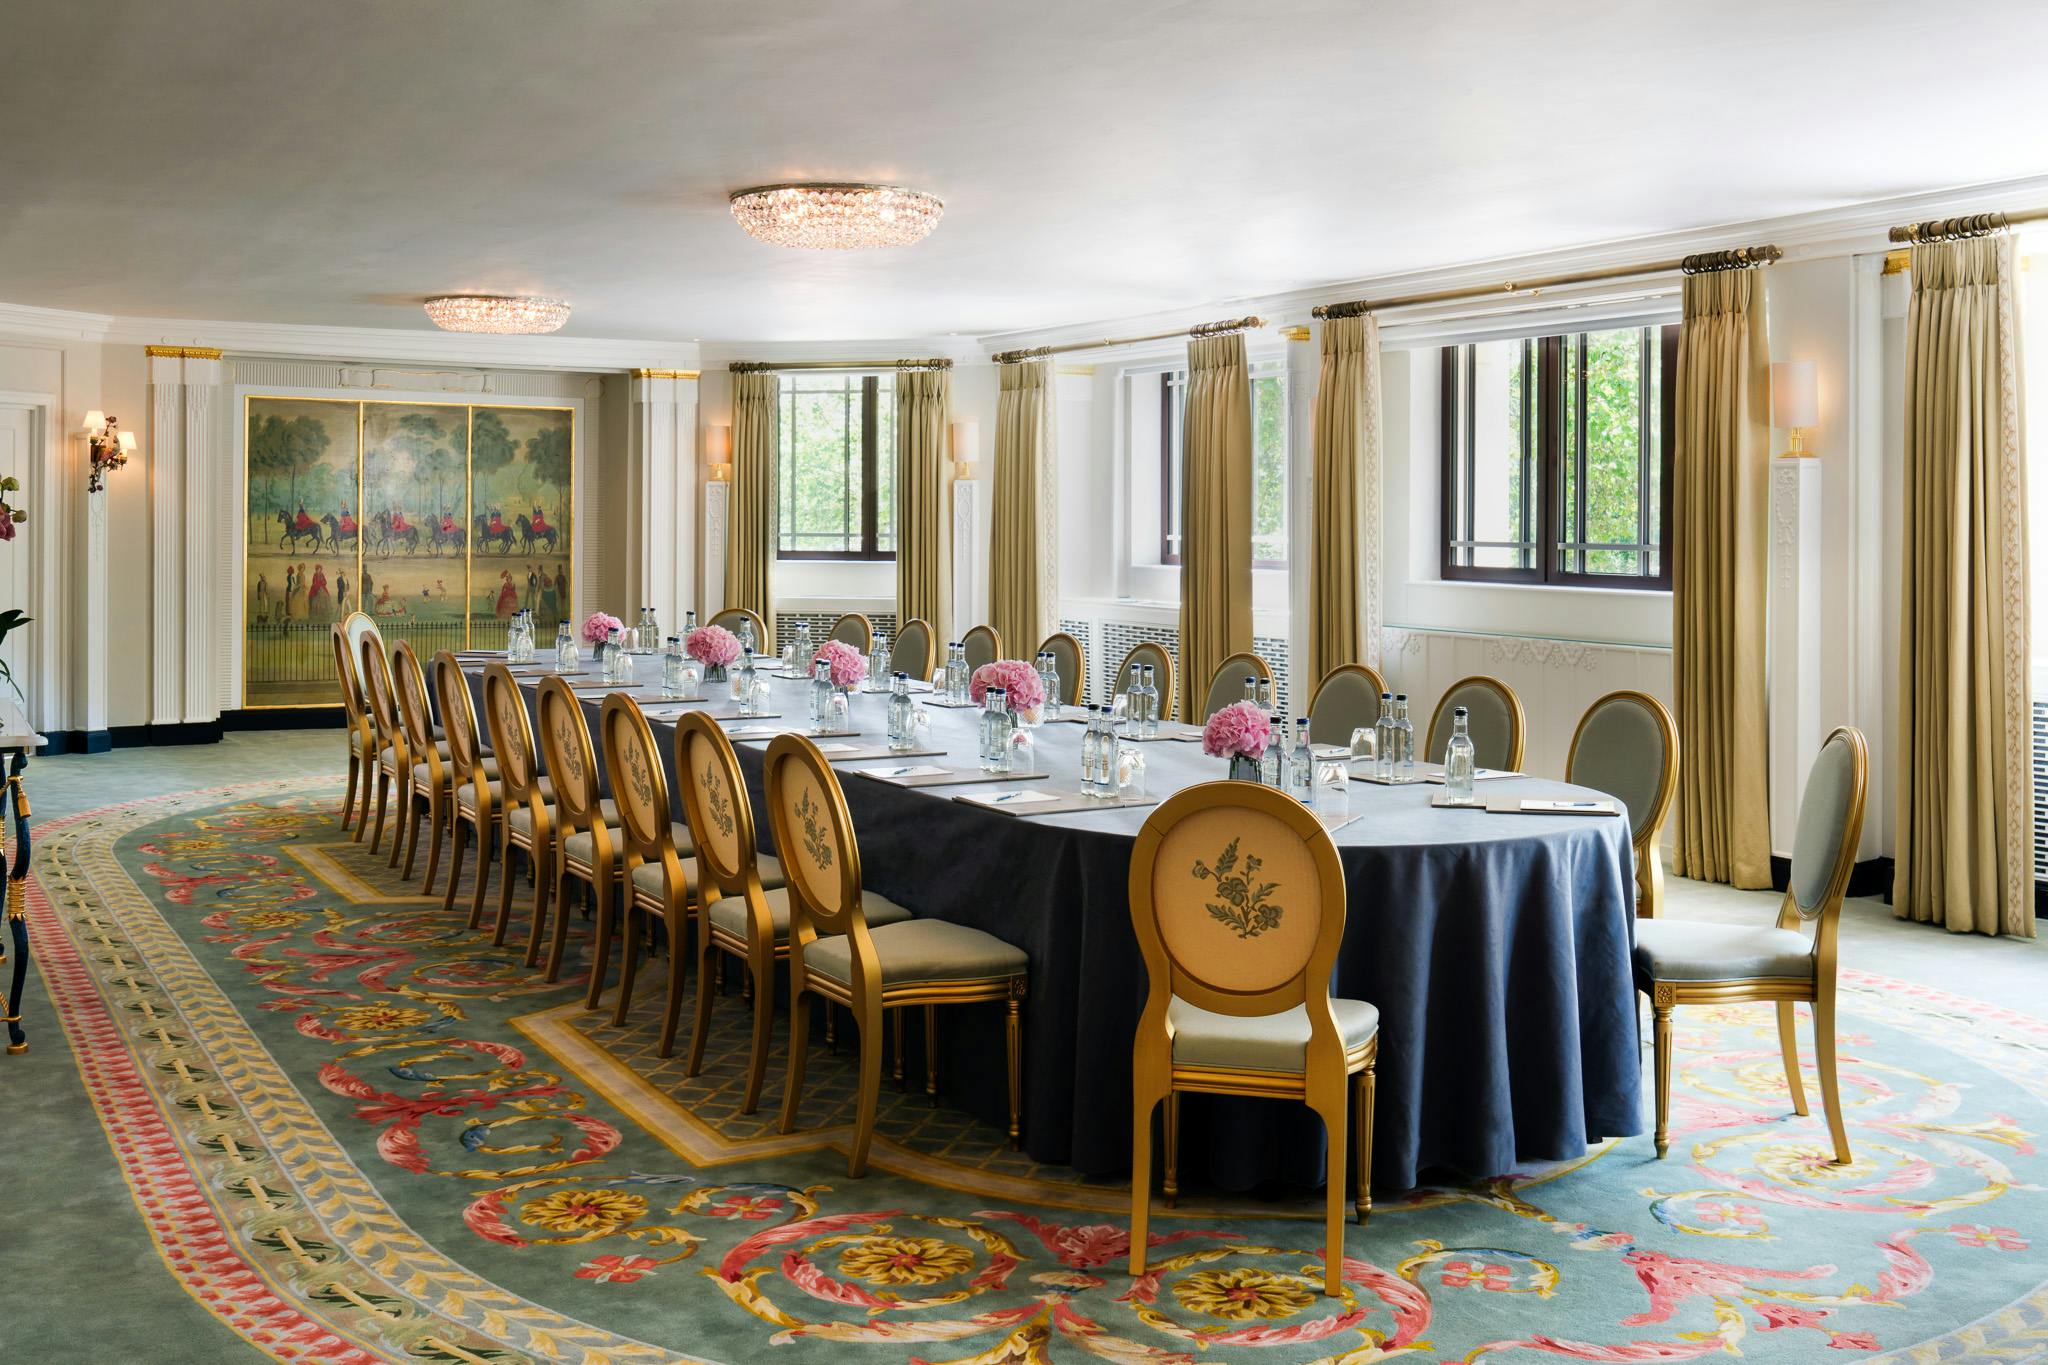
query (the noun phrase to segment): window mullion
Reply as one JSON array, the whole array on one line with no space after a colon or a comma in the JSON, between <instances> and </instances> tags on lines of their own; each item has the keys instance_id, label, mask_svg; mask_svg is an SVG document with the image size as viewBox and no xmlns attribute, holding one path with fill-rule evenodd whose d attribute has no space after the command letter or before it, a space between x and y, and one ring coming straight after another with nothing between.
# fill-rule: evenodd
<instances>
[{"instance_id":1,"label":"window mullion","mask_svg":"<svg viewBox=\"0 0 2048 1365\"><path fill-rule=\"evenodd\" d=\"M1540 468L1539 546L1540 580L1547 583L1555 580L1560 572L1558 536L1562 497L1561 444L1563 415L1562 336L1541 337L1538 352L1538 385L1542 398L1538 461Z\"/></svg>"},{"instance_id":2,"label":"window mullion","mask_svg":"<svg viewBox=\"0 0 2048 1365\"><path fill-rule=\"evenodd\" d=\"M862 553L870 558L878 554L878 415L879 381L874 375L863 379L862 396Z\"/></svg>"}]
</instances>

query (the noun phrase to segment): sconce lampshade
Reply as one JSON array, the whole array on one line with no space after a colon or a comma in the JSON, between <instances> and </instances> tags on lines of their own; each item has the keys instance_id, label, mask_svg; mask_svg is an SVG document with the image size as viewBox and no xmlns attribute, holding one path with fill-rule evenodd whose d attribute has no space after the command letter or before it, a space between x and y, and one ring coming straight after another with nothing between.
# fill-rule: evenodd
<instances>
[{"instance_id":1,"label":"sconce lampshade","mask_svg":"<svg viewBox=\"0 0 2048 1365\"><path fill-rule=\"evenodd\" d=\"M973 420L953 421L950 426L950 454L953 461L958 464L970 463L977 458L979 451L979 423Z\"/></svg>"},{"instance_id":2,"label":"sconce lampshade","mask_svg":"<svg viewBox=\"0 0 2048 1365\"><path fill-rule=\"evenodd\" d=\"M730 463L731 429L728 424L712 424L707 426L703 458L706 465L715 466Z\"/></svg>"},{"instance_id":3,"label":"sconce lampshade","mask_svg":"<svg viewBox=\"0 0 2048 1365\"><path fill-rule=\"evenodd\" d=\"M133 431L124 429L119 434L119 445L122 450L128 452L134 452L137 448L137 439Z\"/></svg>"},{"instance_id":4,"label":"sconce lampshade","mask_svg":"<svg viewBox=\"0 0 2048 1365\"><path fill-rule=\"evenodd\" d=\"M1780 429L1812 428L1818 424L1818 407L1816 362L1812 360L1802 360L1771 364L1771 388L1772 424Z\"/></svg>"},{"instance_id":5,"label":"sconce lampshade","mask_svg":"<svg viewBox=\"0 0 2048 1365\"><path fill-rule=\"evenodd\" d=\"M107 424L106 414L101 410L91 410L86 413L84 421L84 429L91 432L98 433L103 432Z\"/></svg>"}]
</instances>

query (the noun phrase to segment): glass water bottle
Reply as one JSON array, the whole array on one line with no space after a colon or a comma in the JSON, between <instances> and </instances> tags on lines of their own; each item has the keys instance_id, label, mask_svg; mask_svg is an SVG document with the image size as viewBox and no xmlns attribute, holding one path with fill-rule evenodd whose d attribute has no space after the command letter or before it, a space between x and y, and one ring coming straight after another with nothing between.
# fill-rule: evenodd
<instances>
[{"instance_id":1,"label":"glass water bottle","mask_svg":"<svg viewBox=\"0 0 2048 1365\"><path fill-rule=\"evenodd\" d=\"M1468 709L1460 705L1454 709L1452 734L1447 744L1444 760L1446 797L1453 802L1468 803L1474 801L1474 782L1476 773L1475 750L1468 733Z\"/></svg>"},{"instance_id":2,"label":"glass water bottle","mask_svg":"<svg viewBox=\"0 0 2048 1365\"><path fill-rule=\"evenodd\" d=\"M1406 694L1395 694L1395 742L1398 779L1405 782L1415 781L1416 776L1415 737L1414 727L1408 713L1408 699Z\"/></svg>"}]
</instances>

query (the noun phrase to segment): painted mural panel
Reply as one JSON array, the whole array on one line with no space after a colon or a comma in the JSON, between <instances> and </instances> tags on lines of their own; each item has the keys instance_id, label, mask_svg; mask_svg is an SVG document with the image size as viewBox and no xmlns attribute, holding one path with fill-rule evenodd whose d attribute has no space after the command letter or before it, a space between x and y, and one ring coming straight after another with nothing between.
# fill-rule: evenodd
<instances>
[{"instance_id":1,"label":"painted mural panel","mask_svg":"<svg viewBox=\"0 0 2048 1365\"><path fill-rule=\"evenodd\" d=\"M470 587L472 637L480 646L501 644L506 621L517 609L530 608L535 613L537 642L544 651L552 641L558 622L573 618L571 581L574 444L573 408L476 406L473 411L470 472L470 532L473 542Z\"/></svg>"},{"instance_id":2,"label":"painted mural panel","mask_svg":"<svg viewBox=\"0 0 2048 1365\"><path fill-rule=\"evenodd\" d=\"M358 403L294 398L251 397L247 403L247 472L244 631L245 705L253 707L332 704L337 700L328 626L356 607L361 595L359 564Z\"/></svg>"},{"instance_id":3,"label":"painted mural panel","mask_svg":"<svg viewBox=\"0 0 2048 1365\"><path fill-rule=\"evenodd\" d=\"M467 643L463 607L468 585L466 546L469 411L467 406L365 402L363 406L362 592L367 611L375 618L388 644L407 639L425 665L437 650L462 648Z\"/></svg>"}]
</instances>

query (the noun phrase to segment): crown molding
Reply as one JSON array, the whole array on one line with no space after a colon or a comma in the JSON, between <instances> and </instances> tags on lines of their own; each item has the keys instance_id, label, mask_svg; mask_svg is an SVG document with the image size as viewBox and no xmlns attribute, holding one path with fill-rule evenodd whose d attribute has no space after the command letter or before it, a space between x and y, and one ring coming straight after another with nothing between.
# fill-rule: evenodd
<instances>
[{"instance_id":1,"label":"crown molding","mask_svg":"<svg viewBox=\"0 0 2048 1365\"><path fill-rule=\"evenodd\" d=\"M1309 324L1312 307L1320 304L1491 285L1514 279L1597 270L1612 270L1763 241L1782 246L1786 254L1780 264L1891 250L1887 232L1893 224L1995 209L2014 210L2048 205L2048 174L1879 199L1810 212L1617 239L1537 253L1499 257L1424 270L1365 276L1276 293L1205 300L1172 310L1105 318L1053 327L981 334L977 339L984 352L1085 342L1107 335L1180 329L1223 314L1248 313L1265 317L1270 329ZM1543 292L1547 304L1602 302L1676 291L1676 273L1665 286L1646 276ZM1526 310L1533 305L1531 295L1502 295L1499 300L1473 299L1416 312L1419 317Z\"/></svg>"},{"instance_id":2,"label":"crown molding","mask_svg":"<svg viewBox=\"0 0 2048 1365\"><path fill-rule=\"evenodd\" d=\"M847 360L857 365L893 366L901 357L912 356L950 359L957 365L991 364L978 339L956 336L926 337L881 339L797 341L706 341L701 344L701 368L706 371L723 370L733 362L782 363L826 358Z\"/></svg>"}]
</instances>

